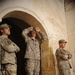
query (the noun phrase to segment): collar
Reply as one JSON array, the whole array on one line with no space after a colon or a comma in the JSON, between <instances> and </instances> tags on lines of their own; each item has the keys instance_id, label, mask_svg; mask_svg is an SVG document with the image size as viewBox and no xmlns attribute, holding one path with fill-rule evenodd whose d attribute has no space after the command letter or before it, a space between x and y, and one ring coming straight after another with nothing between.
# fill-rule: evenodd
<instances>
[{"instance_id":1,"label":"collar","mask_svg":"<svg viewBox=\"0 0 75 75\"><path fill-rule=\"evenodd\" d=\"M8 36L6 35L2 35L2 37L8 38Z\"/></svg>"},{"instance_id":2,"label":"collar","mask_svg":"<svg viewBox=\"0 0 75 75\"><path fill-rule=\"evenodd\" d=\"M62 48L59 47L60 50L64 50L66 49Z\"/></svg>"},{"instance_id":3,"label":"collar","mask_svg":"<svg viewBox=\"0 0 75 75\"><path fill-rule=\"evenodd\" d=\"M36 41L38 39L35 39L31 37L32 40Z\"/></svg>"}]
</instances>

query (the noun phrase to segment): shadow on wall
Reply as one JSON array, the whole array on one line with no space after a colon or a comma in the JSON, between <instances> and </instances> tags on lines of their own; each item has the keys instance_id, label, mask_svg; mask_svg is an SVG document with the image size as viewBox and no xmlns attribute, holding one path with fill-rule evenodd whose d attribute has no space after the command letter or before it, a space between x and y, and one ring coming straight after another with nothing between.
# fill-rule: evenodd
<instances>
[{"instance_id":1,"label":"shadow on wall","mask_svg":"<svg viewBox=\"0 0 75 75\"><path fill-rule=\"evenodd\" d=\"M66 4L70 4L71 2L75 3L75 0L64 0L65 5Z\"/></svg>"},{"instance_id":2,"label":"shadow on wall","mask_svg":"<svg viewBox=\"0 0 75 75\"><path fill-rule=\"evenodd\" d=\"M0 4L5 2L6 1L8 0L0 0Z\"/></svg>"}]
</instances>

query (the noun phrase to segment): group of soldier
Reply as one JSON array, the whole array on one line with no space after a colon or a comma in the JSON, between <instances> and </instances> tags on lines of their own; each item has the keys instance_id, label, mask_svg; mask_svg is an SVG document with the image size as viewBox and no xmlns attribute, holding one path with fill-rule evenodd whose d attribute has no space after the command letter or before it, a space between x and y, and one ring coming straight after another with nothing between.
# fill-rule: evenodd
<instances>
[{"instance_id":1,"label":"group of soldier","mask_svg":"<svg viewBox=\"0 0 75 75\"><path fill-rule=\"evenodd\" d=\"M33 28L35 27L29 27L27 28L22 31L22 35L26 43L26 50L24 58L25 58L26 62L25 66L25 70L27 73L27 75L40 75L40 59L41 61L40 56L41 43L46 40L47 37L46 36L38 27ZM0 53L1 59L0 57L1 62L0 60L1 67L1 71L2 75L17 75L17 60L16 53L20 51L20 49L13 41L9 39L9 35L11 34L10 27L11 29L10 25L9 25L5 23L5 24L0 25L0 31L2 34L0 37ZM64 49L66 45L67 42L65 40L61 39L60 41L59 39L59 47L56 51L56 56L58 65L59 75L71 75L70 72L70 68L72 68L69 62L69 59L71 59L72 55L67 51Z\"/></svg>"}]
</instances>

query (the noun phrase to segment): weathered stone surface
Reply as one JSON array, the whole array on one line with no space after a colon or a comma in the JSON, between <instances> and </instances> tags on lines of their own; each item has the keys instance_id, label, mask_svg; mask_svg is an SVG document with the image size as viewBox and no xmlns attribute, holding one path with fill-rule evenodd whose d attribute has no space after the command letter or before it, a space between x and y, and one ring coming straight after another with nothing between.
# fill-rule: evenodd
<instances>
[{"instance_id":1,"label":"weathered stone surface","mask_svg":"<svg viewBox=\"0 0 75 75\"><path fill-rule=\"evenodd\" d=\"M63 39L67 40L69 44L68 45L66 48L68 48L68 50L72 50L71 51L73 55L73 57L72 62L75 69L74 61L75 63L74 58L75 54L74 49L75 49L74 42L75 38L74 33L75 35L75 29L74 31L75 27L74 22L75 22L75 18L74 13L75 15L75 11L74 7L75 8L73 4L74 4L72 1L72 3L64 8L64 0L5 0L2 2L1 0L0 5L0 20L1 22L2 18L12 17L20 19L26 22L32 26L38 26L47 34L48 40L42 44L41 57L42 71L42 75L56 75L55 66L56 66L55 63L55 59L54 55L56 50L58 47L58 40L63 38ZM67 12L66 10L66 15L65 12L65 8L66 8ZM17 22L14 23L18 24ZM71 11L68 11L69 10Z\"/></svg>"}]
</instances>

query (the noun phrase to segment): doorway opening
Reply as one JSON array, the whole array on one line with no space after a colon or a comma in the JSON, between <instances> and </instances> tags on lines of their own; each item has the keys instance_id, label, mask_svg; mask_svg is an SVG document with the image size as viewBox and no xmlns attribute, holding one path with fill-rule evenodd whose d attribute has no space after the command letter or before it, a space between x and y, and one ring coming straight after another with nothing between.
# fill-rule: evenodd
<instances>
[{"instance_id":1,"label":"doorway opening","mask_svg":"<svg viewBox=\"0 0 75 75\"><path fill-rule=\"evenodd\" d=\"M24 58L26 45L25 41L22 36L22 33L23 29L28 27L31 26L22 20L15 18L6 18L2 20L1 24L6 23L11 26L11 35L9 36L9 40L10 39L20 47L20 51L16 54L17 58L17 66L18 64L17 69L17 75L25 75L26 74L24 65L25 61ZM19 25L16 25L14 21L18 21L19 23L16 23ZM21 27L20 26L19 22L20 24L21 22L22 26L25 26L23 28Z\"/></svg>"},{"instance_id":2,"label":"doorway opening","mask_svg":"<svg viewBox=\"0 0 75 75\"><path fill-rule=\"evenodd\" d=\"M47 35L46 31L41 23L33 16L25 12L21 11L12 11L4 15L2 19L4 20L2 20L3 24L4 22L10 25L11 25L12 29L11 27L11 36L9 38L17 44L21 49L21 50L18 54L17 52L17 56L18 60L17 58L18 64L18 72L17 70L18 74L19 75L27 75L25 74L24 65L24 61L25 47L26 49L25 44L26 46L24 39L23 39L21 34L23 29L24 29L30 26L37 27L38 27ZM41 74L39 75L51 75L49 74L54 75L56 74L54 62L54 59L52 50L49 46L49 40L47 39L46 41L42 43L41 48L41 68L40 66L41 70Z\"/></svg>"}]
</instances>

